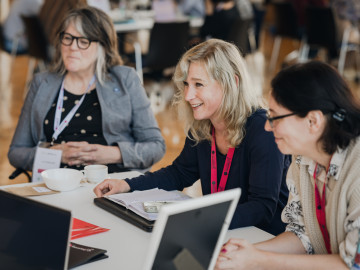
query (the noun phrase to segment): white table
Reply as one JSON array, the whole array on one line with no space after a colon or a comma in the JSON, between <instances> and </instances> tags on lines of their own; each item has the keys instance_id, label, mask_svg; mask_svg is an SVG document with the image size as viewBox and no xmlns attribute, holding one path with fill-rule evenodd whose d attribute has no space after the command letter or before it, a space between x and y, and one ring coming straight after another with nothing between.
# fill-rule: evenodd
<instances>
[{"instance_id":1,"label":"white table","mask_svg":"<svg viewBox=\"0 0 360 270\"><path fill-rule=\"evenodd\" d=\"M141 30L148 30L152 29L154 22L155 21L151 18L145 18L141 19L136 19L120 23L114 23L114 27L117 33L122 33L133 32Z\"/></svg>"},{"instance_id":2,"label":"white table","mask_svg":"<svg viewBox=\"0 0 360 270\"><path fill-rule=\"evenodd\" d=\"M102 269L111 270L113 269L140 270L143 264L149 247L151 233L148 233L138 228L110 213L96 206L93 202L95 196L93 189L95 185L87 183L73 191L63 192L57 194L32 197L32 199L66 209L71 210L73 217L89 222L102 227L110 229L110 231L76 239L74 242L107 250L107 254L109 258L84 265L75 269ZM274 236L255 227L247 227L229 231L227 235L226 240L234 237L247 239L253 243L269 239ZM127 173L112 174L110 178L129 178L140 174L137 172L125 172ZM12 185L12 186L31 185L31 183L27 184ZM7 187L3 185L1 188Z\"/></svg>"},{"instance_id":3,"label":"white table","mask_svg":"<svg viewBox=\"0 0 360 270\"><path fill-rule=\"evenodd\" d=\"M148 30L152 29L153 25L154 25L155 21L154 17L144 17L134 16L133 20L128 20L120 23L120 22L117 23L115 19L114 23L114 27L117 33L124 33L133 32L141 30ZM203 24L204 20L203 18L195 17L180 17L176 19L179 21L184 21L189 20L190 26L192 28L200 28Z\"/></svg>"}]
</instances>

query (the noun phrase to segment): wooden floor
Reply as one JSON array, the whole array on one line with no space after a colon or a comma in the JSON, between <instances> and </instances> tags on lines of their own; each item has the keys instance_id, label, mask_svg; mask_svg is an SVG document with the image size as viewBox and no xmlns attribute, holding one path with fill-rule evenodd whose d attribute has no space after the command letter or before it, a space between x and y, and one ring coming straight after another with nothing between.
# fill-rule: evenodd
<instances>
[{"instance_id":1,"label":"wooden floor","mask_svg":"<svg viewBox=\"0 0 360 270\"><path fill-rule=\"evenodd\" d=\"M8 177L14 169L9 163L7 157L8 148L20 113L24 98L24 91L25 81L29 59L25 56L16 57L15 61L11 65L11 58L7 55L1 52L0 79L0 185L12 184L26 182L26 177L22 176L10 181ZM151 83L146 83L145 88L148 94L159 125L166 142L167 149L164 158L153 166L152 170L156 170L172 163L181 150L185 139L182 123L178 119L175 111L169 103L174 91L171 82L158 85ZM264 88L263 93L268 93L269 83L274 74L270 74L267 70L273 42L273 38L269 35L267 31L262 32L262 45L255 57L248 59L249 64L253 66L251 73L257 83ZM298 47L298 43L286 39L282 44L281 50L278 61L277 71L284 56ZM357 96L359 96L360 90L359 84L355 84L351 78L354 73L352 69L348 69L347 74L351 88L355 91Z\"/></svg>"}]
</instances>

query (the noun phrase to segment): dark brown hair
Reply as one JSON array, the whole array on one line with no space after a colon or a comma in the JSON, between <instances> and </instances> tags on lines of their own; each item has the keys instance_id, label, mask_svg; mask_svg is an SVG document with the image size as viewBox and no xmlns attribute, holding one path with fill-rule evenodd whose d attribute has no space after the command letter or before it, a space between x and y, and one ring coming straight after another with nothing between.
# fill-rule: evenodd
<instances>
[{"instance_id":1,"label":"dark brown hair","mask_svg":"<svg viewBox=\"0 0 360 270\"><path fill-rule=\"evenodd\" d=\"M352 140L360 135L360 104L353 95L345 81L334 68L327 64L317 61L313 61L303 64L297 64L279 72L271 82L272 90L272 95L277 103L295 113L301 117L305 117L310 111L319 110L327 117L327 123L322 135L319 140L322 144L324 151L329 154L333 154L338 148L346 148Z\"/></svg>"}]
</instances>

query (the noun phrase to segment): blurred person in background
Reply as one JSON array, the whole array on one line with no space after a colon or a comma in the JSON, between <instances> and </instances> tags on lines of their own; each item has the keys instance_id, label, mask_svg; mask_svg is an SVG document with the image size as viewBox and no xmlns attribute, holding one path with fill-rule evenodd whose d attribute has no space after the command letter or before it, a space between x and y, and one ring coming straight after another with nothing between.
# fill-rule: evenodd
<instances>
[{"instance_id":1,"label":"blurred person in background","mask_svg":"<svg viewBox=\"0 0 360 270\"><path fill-rule=\"evenodd\" d=\"M224 40L228 37L229 32L233 24L236 19L240 18L239 10L236 5L234 0L205 0L205 8L206 14L205 18L204 23L200 30L200 36L203 41L207 38L216 38Z\"/></svg>"},{"instance_id":2,"label":"blurred person in background","mask_svg":"<svg viewBox=\"0 0 360 270\"><path fill-rule=\"evenodd\" d=\"M338 18L337 23L339 31L339 40L341 40L343 36L344 30L350 30L348 42L355 44L360 44L360 0L330 0L330 4L333 8Z\"/></svg>"},{"instance_id":3,"label":"blurred person in background","mask_svg":"<svg viewBox=\"0 0 360 270\"><path fill-rule=\"evenodd\" d=\"M28 48L27 39L25 32L25 27L21 16L37 16L43 4L44 0L13 0L10 8L9 13L3 24L4 49L10 53L14 50L15 54L21 54L26 53Z\"/></svg>"},{"instance_id":4,"label":"blurred person in background","mask_svg":"<svg viewBox=\"0 0 360 270\"><path fill-rule=\"evenodd\" d=\"M235 0L235 3L237 7L239 12L240 18L244 20L251 19L254 17L254 13L252 5L250 1L248 0Z\"/></svg>"},{"instance_id":5,"label":"blurred person in background","mask_svg":"<svg viewBox=\"0 0 360 270\"><path fill-rule=\"evenodd\" d=\"M330 0L330 5L334 7L335 12L336 12L340 19L345 20L347 20L355 24L359 24L360 22L360 1L358 0Z\"/></svg>"},{"instance_id":6,"label":"blurred person in background","mask_svg":"<svg viewBox=\"0 0 360 270\"><path fill-rule=\"evenodd\" d=\"M177 5L181 12L185 15L195 17L204 17L205 15L205 5L204 0L176 0Z\"/></svg>"}]
</instances>

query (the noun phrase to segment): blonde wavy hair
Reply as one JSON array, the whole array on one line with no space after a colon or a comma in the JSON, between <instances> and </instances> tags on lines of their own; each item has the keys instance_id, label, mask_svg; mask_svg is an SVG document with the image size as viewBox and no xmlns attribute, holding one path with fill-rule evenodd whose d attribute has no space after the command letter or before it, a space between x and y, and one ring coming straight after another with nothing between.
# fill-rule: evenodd
<instances>
[{"instance_id":1,"label":"blonde wavy hair","mask_svg":"<svg viewBox=\"0 0 360 270\"><path fill-rule=\"evenodd\" d=\"M220 116L225 122L228 132L228 140L233 148L238 146L245 136L245 125L248 117L256 110L262 107L261 100L257 97L255 89L253 89L247 69L246 63L239 50L235 45L218 39L210 39L188 50L182 57L176 67L173 79L177 89L173 102L173 104L178 106L179 115L185 120L185 131L187 135L190 131L192 137L197 143L203 140L207 140L211 141L211 131L212 125L210 119L198 120L194 119L193 111L189 103L185 101L184 92L184 81L187 79L189 67L191 63L200 63L204 65L210 78L218 82L223 90L223 97L218 111Z\"/></svg>"},{"instance_id":2,"label":"blonde wavy hair","mask_svg":"<svg viewBox=\"0 0 360 270\"><path fill-rule=\"evenodd\" d=\"M66 74L66 68L65 68L61 53L61 47L60 34L66 30L70 24L73 24L77 31L83 36L91 40L97 40L98 42L97 58L95 67L95 71L97 79L102 84L108 71L113 66L124 64L123 63L118 51L117 35L112 21L108 15L99 9L92 7L84 7L71 10L65 17L58 29L58 41L55 46L55 55L52 70L62 75Z\"/></svg>"}]
</instances>

